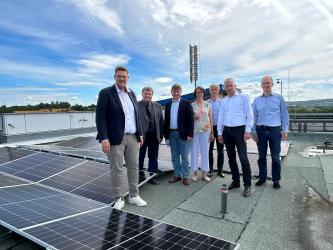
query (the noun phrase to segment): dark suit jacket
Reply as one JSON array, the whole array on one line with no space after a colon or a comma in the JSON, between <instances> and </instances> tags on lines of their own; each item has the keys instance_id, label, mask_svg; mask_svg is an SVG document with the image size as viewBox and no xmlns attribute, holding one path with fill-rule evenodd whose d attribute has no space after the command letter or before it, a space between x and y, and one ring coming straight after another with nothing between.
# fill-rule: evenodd
<instances>
[{"instance_id":1,"label":"dark suit jacket","mask_svg":"<svg viewBox=\"0 0 333 250\"><path fill-rule=\"evenodd\" d=\"M194 122L194 118L193 109L190 103L190 102L181 99L179 105L177 120L178 127L178 131L181 139L186 140L188 136L193 138ZM165 118L164 131L164 135L165 139L169 139L170 129L170 120L172 100L166 104L165 109Z\"/></svg>"},{"instance_id":2,"label":"dark suit jacket","mask_svg":"<svg viewBox=\"0 0 333 250\"><path fill-rule=\"evenodd\" d=\"M121 144L124 135L125 123L125 116L120 99L117 92L115 85L102 89L99 94L96 110L96 114L97 138L100 142L105 139L109 139L111 145L117 145ZM140 124L139 120L138 110L136 96L132 90L128 93L134 107L136 120L136 126L137 130L136 135L139 142L142 135L141 122Z\"/></svg>"},{"instance_id":3,"label":"dark suit jacket","mask_svg":"<svg viewBox=\"0 0 333 250\"><path fill-rule=\"evenodd\" d=\"M157 133L157 139L159 143L161 142L163 138L164 120L161 106L159 103L152 101L151 104L152 109L153 113L155 126ZM145 137L146 134L149 128L149 123L148 118L146 112L146 106L144 102L145 101L139 101L138 104L139 115L140 119L143 136Z\"/></svg>"}]
</instances>

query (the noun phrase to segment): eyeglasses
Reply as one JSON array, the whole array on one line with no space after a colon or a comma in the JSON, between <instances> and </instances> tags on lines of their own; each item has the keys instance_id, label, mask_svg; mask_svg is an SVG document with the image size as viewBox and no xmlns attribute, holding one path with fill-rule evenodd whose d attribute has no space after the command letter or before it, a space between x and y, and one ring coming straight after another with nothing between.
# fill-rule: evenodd
<instances>
[{"instance_id":1,"label":"eyeglasses","mask_svg":"<svg viewBox=\"0 0 333 250\"><path fill-rule=\"evenodd\" d=\"M199 94L199 93L202 94L204 93L201 91L197 91L194 93Z\"/></svg>"}]
</instances>

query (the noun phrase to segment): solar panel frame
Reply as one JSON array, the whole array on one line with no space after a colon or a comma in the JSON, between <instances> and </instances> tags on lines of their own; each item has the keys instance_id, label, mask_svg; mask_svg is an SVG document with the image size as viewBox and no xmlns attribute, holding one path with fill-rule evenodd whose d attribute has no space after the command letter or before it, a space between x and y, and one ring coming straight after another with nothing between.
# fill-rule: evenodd
<instances>
[{"instance_id":1,"label":"solar panel frame","mask_svg":"<svg viewBox=\"0 0 333 250\"><path fill-rule=\"evenodd\" d=\"M180 244L187 242L186 249L237 249L240 244L220 239L165 223L132 213L105 207L83 215L73 216L68 219L63 219L24 230L24 232L34 237L51 246L55 249L152 249L179 249L185 246ZM165 248L172 246L177 248Z\"/></svg>"}]
</instances>

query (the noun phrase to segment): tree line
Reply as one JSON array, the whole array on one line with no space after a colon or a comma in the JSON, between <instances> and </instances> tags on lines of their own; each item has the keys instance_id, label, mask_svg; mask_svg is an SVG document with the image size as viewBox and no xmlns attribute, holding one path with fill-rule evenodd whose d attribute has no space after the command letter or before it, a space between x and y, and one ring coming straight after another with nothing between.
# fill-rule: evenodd
<instances>
[{"instance_id":1,"label":"tree line","mask_svg":"<svg viewBox=\"0 0 333 250\"><path fill-rule=\"evenodd\" d=\"M85 106L78 104L72 105L68 102L61 102L55 101L57 102L45 103L42 102L36 105L25 105L13 106L7 107L6 105L0 106L0 113L13 113L17 111L43 111L47 110L51 112L52 111L62 112L75 111L95 111L97 105L93 104ZM288 111L291 113L333 113L333 106L315 106L311 107L297 106L288 106Z\"/></svg>"},{"instance_id":2,"label":"tree line","mask_svg":"<svg viewBox=\"0 0 333 250\"><path fill-rule=\"evenodd\" d=\"M13 113L17 111L43 111L47 110L51 112L52 111L62 112L75 111L95 111L96 109L96 105L94 104L90 104L92 105L85 106L78 104L72 105L68 102L61 102L55 101L57 102L45 103L42 102L36 105L20 105L7 107L6 105L0 106L0 113Z\"/></svg>"}]
</instances>

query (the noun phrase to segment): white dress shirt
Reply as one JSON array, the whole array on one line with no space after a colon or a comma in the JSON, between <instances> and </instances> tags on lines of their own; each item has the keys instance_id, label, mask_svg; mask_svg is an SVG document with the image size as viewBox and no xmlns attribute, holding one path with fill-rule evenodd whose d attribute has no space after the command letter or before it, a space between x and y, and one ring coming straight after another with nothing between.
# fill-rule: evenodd
<instances>
[{"instance_id":1,"label":"white dress shirt","mask_svg":"<svg viewBox=\"0 0 333 250\"><path fill-rule=\"evenodd\" d=\"M136 121L135 110L132 102L128 94L128 93L132 91L126 87L126 91L122 91L118 88L117 84L115 84L117 91L119 97L122 105L125 116L125 124L124 133L133 134L135 134L137 130L136 125Z\"/></svg>"},{"instance_id":2,"label":"white dress shirt","mask_svg":"<svg viewBox=\"0 0 333 250\"><path fill-rule=\"evenodd\" d=\"M180 100L180 98L176 100L171 99L173 100L172 101L170 113L170 129L178 129L178 121L177 123L178 116L178 112Z\"/></svg>"},{"instance_id":3,"label":"white dress shirt","mask_svg":"<svg viewBox=\"0 0 333 250\"><path fill-rule=\"evenodd\" d=\"M218 125L218 135L222 135L223 126L234 127L245 125L246 127L245 131L250 133L253 125L254 119L252 107L248 96L244 94L240 93L236 91L234 95L223 98L219 112Z\"/></svg>"}]
</instances>

